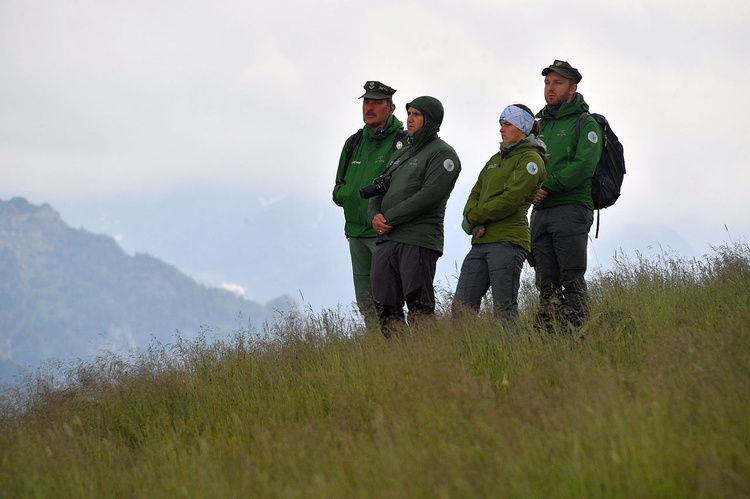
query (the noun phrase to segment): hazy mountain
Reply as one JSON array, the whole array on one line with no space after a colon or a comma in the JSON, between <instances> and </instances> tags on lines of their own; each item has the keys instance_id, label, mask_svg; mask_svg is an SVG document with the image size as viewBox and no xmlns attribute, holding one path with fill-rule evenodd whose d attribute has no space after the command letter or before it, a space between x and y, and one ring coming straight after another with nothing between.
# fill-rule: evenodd
<instances>
[{"instance_id":1,"label":"hazy mountain","mask_svg":"<svg viewBox=\"0 0 750 499\"><path fill-rule=\"evenodd\" d=\"M71 225L115 237L128 254L147 253L170 263L205 285L218 287L223 283L235 284L245 289L248 297L262 303L281 295L293 296L314 310L342 306L349 309L354 300L348 244L343 233L343 211L332 202L327 194L311 199L273 193L234 191L205 185L200 188L177 188L173 191L154 195L66 197L55 198L53 204ZM601 213L601 236L595 240L593 227L589 247L589 269L608 266L619 248L630 254L639 251L648 255L668 247L685 256L701 256L708 248L692 248L676 231L655 219L645 227L624 223L623 217L628 208L624 201ZM460 227L463 206L473 183L473 178L456 187L448 203L445 224L445 252L437 264L436 285L454 290L460 265L470 248L470 239Z\"/></svg>"},{"instance_id":2,"label":"hazy mountain","mask_svg":"<svg viewBox=\"0 0 750 499\"><path fill-rule=\"evenodd\" d=\"M261 324L274 318L276 311L295 306L292 298L281 296L264 305L243 298L232 292L199 284L176 268L146 254L138 253L129 257L112 237L69 227L49 204L34 206L21 197L0 202L0 362L0 377L6 377L15 365L35 364L47 358L86 357L104 347L119 350L130 347L146 347L152 339L171 341L176 330L189 338L203 326L210 326L215 333Z\"/></svg>"},{"instance_id":3,"label":"hazy mountain","mask_svg":"<svg viewBox=\"0 0 750 499\"><path fill-rule=\"evenodd\" d=\"M224 283L236 284L245 289L249 299L265 302L279 295L290 295L317 310L321 307L349 306L354 299L348 244L343 233L343 211L327 198L322 202L306 200L291 196L243 192L205 187L198 189L180 189L157 196L66 198L54 200L54 206L71 225L115 237L128 254L144 252L171 263L201 283L217 287Z\"/></svg>"}]
</instances>

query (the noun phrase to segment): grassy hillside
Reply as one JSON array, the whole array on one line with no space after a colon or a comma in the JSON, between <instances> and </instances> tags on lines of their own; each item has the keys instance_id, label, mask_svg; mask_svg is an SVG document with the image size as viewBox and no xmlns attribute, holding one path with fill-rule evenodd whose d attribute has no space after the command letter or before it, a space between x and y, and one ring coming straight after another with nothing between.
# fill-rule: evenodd
<instances>
[{"instance_id":1,"label":"grassy hillside","mask_svg":"<svg viewBox=\"0 0 750 499\"><path fill-rule=\"evenodd\" d=\"M723 245L700 262L665 255L655 261L623 258L592 282L593 316L582 337L538 335L530 326L533 305L528 283L521 335L501 331L490 318L446 319L391 341L359 329L350 316L334 311L286 316L263 331L266 341L253 340L255 332L237 331L231 339L212 339L209 331L196 341L159 345L130 358L105 357L92 364L58 366L29 379L26 393L4 390L0 420L0 497L529 497L742 497L750 494L750 250L745 242Z\"/></svg>"}]
</instances>

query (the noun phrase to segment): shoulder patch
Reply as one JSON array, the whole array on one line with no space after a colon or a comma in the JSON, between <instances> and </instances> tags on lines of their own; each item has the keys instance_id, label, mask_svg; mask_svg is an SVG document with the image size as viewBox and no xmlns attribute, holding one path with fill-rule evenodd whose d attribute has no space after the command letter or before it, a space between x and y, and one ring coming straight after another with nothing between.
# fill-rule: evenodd
<instances>
[{"instance_id":1,"label":"shoulder patch","mask_svg":"<svg viewBox=\"0 0 750 499\"><path fill-rule=\"evenodd\" d=\"M403 142L399 140L396 144L396 149L399 150L403 148Z\"/></svg>"},{"instance_id":2,"label":"shoulder patch","mask_svg":"<svg viewBox=\"0 0 750 499\"><path fill-rule=\"evenodd\" d=\"M444 167L448 172L452 172L454 170L455 166L454 162L450 159L446 159L443 164Z\"/></svg>"},{"instance_id":3,"label":"shoulder patch","mask_svg":"<svg viewBox=\"0 0 750 499\"><path fill-rule=\"evenodd\" d=\"M536 175L539 171L539 168L537 164L533 162L529 162L526 166L526 169L528 173L532 175Z\"/></svg>"},{"instance_id":4,"label":"shoulder patch","mask_svg":"<svg viewBox=\"0 0 750 499\"><path fill-rule=\"evenodd\" d=\"M588 133L587 137L589 141L595 144L597 143L599 139L597 133L594 131L592 131Z\"/></svg>"}]
</instances>

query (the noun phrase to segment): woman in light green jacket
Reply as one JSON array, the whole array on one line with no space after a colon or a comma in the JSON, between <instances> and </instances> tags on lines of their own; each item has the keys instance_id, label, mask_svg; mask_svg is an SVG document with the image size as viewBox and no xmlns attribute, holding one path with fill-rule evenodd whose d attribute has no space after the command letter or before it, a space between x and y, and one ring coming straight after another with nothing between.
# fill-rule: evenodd
<instances>
[{"instance_id":1,"label":"woman in light green jacket","mask_svg":"<svg viewBox=\"0 0 750 499\"><path fill-rule=\"evenodd\" d=\"M494 308L494 314L511 327L515 324L518 313L517 300L522 267L530 248L530 234L527 213L537 191L546 175L546 148L544 143L536 137L539 127L530 109L522 104L515 104L505 108L499 117L502 141L499 152L493 155L482 170L465 206L462 227L471 237L472 247L462 265L453 304L453 313L458 314L463 308L479 312L482 299L491 286Z\"/></svg>"}]
</instances>

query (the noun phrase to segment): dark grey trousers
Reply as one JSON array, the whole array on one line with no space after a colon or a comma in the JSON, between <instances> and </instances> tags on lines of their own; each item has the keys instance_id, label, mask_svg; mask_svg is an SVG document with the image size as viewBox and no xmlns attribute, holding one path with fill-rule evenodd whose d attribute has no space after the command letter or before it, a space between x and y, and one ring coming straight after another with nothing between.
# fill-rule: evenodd
<instances>
[{"instance_id":1,"label":"dark grey trousers","mask_svg":"<svg viewBox=\"0 0 750 499\"><path fill-rule=\"evenodd\" d=\"M494 309L494 315L505 322L514 323L518 314L518 295L520 284L520 276L527 253L521 246L508 242L497 242L499 243L474 244L464 260L461 269L454 297L452 312L457 314L462 306L467 307L476 312L480 309L482 299L491 286Z\"/></svg>"},{"instance_id":2,"label":"dark grey trousers","mask_svg":"<svg viewBox=\"0 0 750 499\"><path fill-rule=\"evenodd\" d=\"M394 322L404 322L404 303L409 309L408 321L411 325L418 315L433 315L435 310L435 299L433 283L436 271L436 265L440 254L433 250L414 245L392 241L386 241L378 244L372 258L371 277L373 297L382 327L387 328Z\"/></svg>"},{"instance_id":3,"label":"dark grey trousers","mask_svg":"<svg viewBox=\"0 0 750 499\"><path fill-rule=\"evenodd\" d=\"M532 256L535 265L536 285L540 293L540 309L538 318L540 323L548 328L553 321L578 327L582 325L588 314L588 296L585 275L587 268L587 252L588 234L593 221L593 211L582 205L564 205L531 212L531 234Z\"/></svg>"}]
</instances>

